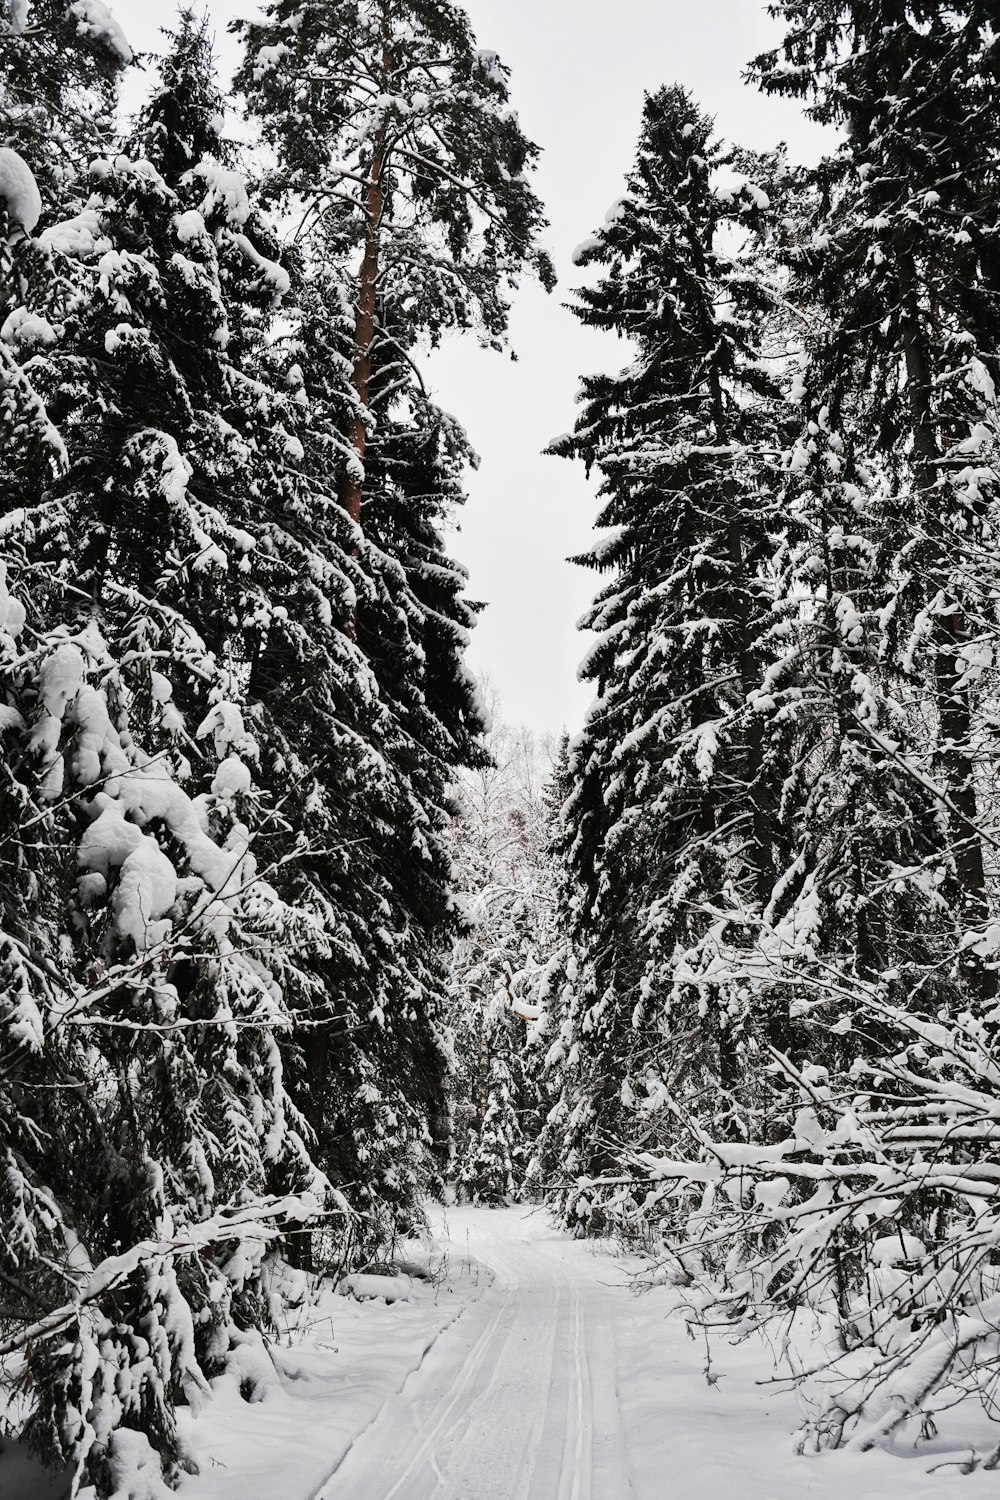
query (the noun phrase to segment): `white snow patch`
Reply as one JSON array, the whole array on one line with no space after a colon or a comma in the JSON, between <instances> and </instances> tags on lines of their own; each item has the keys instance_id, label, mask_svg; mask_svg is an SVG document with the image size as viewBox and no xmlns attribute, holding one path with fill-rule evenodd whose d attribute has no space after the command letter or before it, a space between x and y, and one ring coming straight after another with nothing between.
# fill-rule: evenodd
<instances>
[{"instance_id":1,"label":"white snow patch","mask_svg":"<svg viewBox=\"0 0 1000 1500\"><path fill-rule=\"evenodd\" d=\"M989 403L994 403L997 398L995 382L981 359L974 357L970 360L967 372L967 379L969 386L984 396Z\"/></svg>"},{"instance_id":2,"label":"white snow patch","mask_svg":"<svg viewBox=\"0 0 1000 1500\"><path fill-rule=\"evenodd\" d=\"M273 288L276 300L286 296L290 290L291 284L288 272L276 262L270 260L263 256L245 235L235 235L235 241L248 259L262 271L265 283Z\"/></svg>"},{"instance_id":3,"label":"white snow patch","mask_svg":"<svg viewBox=\"0 0 1000 1500\"><path fill-rule=\"evenodd\" d=\"M118 931L124 936L132 938L137 952L142 953L165 941L172 924L165 918L177 897L177 877L172 863L153 838L140 833L139 841L123 862L112 902Z\"/></svg>"},{"instance_id":4,"label":"white snow patch","mask_svg":"<svg viewBox=\"0 0 1000 1500\"><path fill-rule=\"evenodd\" d=\"M229 754L218 766L211 788L213 794L225 800L230 800L233 796L249 792L252 785L252 777L249 769L237 754Z\"/></svg>"},{"instance_id":5,"label":"white snow patch","mask_svg":"<svg viewBox=\"0 0 1000 1500\"><path fill-rule=\"evenodd\" d=\"M571 261L574 266L581 266L588 256L601 248L603 242L598 236L589 236L574 248L571 257Z\"/></svg>"},{"instance_id":6,"label":"white snow patch","mask_svg":"<svg viewBox=\"0 0 1000 1500\"><path fill-rule=\"evenodd\" d=\"M348 1295L359 1301L382 1300L389 1304L401 1301L407 1302L412 1300L414 1292L414 1282L409 1275L393 1275L355 1274L346 1277L342 1285L343 1294Z\"/></svg>"},{"instance_id":7,"label":"white snow patch","mask_svg":"<svg viewBox=\"0 0 1000 1500\"><path fill-rule=\"evenodd\" d=\"M180 1500L247 1500L248 1494L294 1500L467 1495L482 1500L506 1500L515 1493L592 1496L594 1500L719 1500L847 1500L948 1500L994 1494L994 1474L962 1475L959 1466L974 1446L985 1452L996 1444L988 1418L978 1411L960 1424L948 1413L949 1438L921 1439L915 1429L892 1451L805 1456L795 1451L803 1414L794 1393L774 1380L780 1349L754 1334L736 1338L723 1329L709 1343L688 1333L691 1293L634 1256L618 1257L600 1242L570 1240L538 1208L478 1209L462 1206L432 1213L451 1272L437 1287L417 1280L412 1303L320 1295L269 1349L279 1376L259 1399L241 1400L233 1375L214 1382L214 1400L200 1419L181 1412L182 1435L193 1445L202 1473L181 1481ZM798 1362L821 1352L829 1331L818 1325L796 1328ZM649 1294L635 1297L630 1278L646 1272Z\"/></svg>"},{"instance_id":8,"label":"white snow patch","mask_svg":"<svg viewBox=\"0 0 1000 1500\"><path fill-rule=\"evenodd\" d=\"M719 164L709 175L709 187L714 196L724 203L735 204L740 197L745 195L755 206L763 210L769 208L770 202L769 196L745 175L726 164Z\"/></svg>"},{"instance_id":9,"label":"white snow patch","mask_svg":"<svg viewBox=\"0 0 1000 1500\"><path fill-rule=\"evenodd\" d=\"M67 16L75 20L77 33L81 37L92 41L108 52L122 64L128 66L133 60L133 52L121 27L103 0L75 0L67 9Z\"/></svg>"},{"instance_id":10,"label":"white snow patch","mask_svg":"<svg viewBox=\"0 0 1000 1500\"><path fill-rule=\"evenodd\" d=\"M26 232L32 233L41 215L42 205L41 196L33 173L27 162L12 147L0 147L0 199L5 203L10 221L21 225Z\"/></svg>"},{"instance_id":11,"label":"white snow patch","mask_svg":"<svg viewBox=\"0 0 1000 1500\"><path fill-rule=\"evenodd\" d=\"M50 347L58 341L58 335L48 320L22 306L11 312L0 329L0 339L15 346L26 347Z\"/></svg>"},{"instance_id":12,"label":"white snow patch","mask_svg":"<svg viewBox=\"0 0 1000 1500\"><path fill-rule=\"evenodd\" d=\"M493 82L501 85L505 83L505 71L500 62L499 54L493 49L480 48L476 53L477 66L482 73Z\"/></svg>"},{"instance_id":13,"label":"white snow patch","mask_svg":"<svg viewBox=\"0 0 1000 1500\"><path fill-rule=\"evenodd\" d=\"M51 226L42 233L39 240L45 247L70 258L88 259L108 253L112 248L112 243L104 233L98 213L95 209L87 207L73 218Z\"/></svg>"},{"instance_id":14,"label":"white snow patch","mask_svg":"<svg viewBox=\"0 0 1000 1500\"><path fill-rule=\"evenodd\" d=\"M177 215L173 221L175 233L179 241L183 244L197 243L209 238L203 217L197 210L192 209Z\"/></svg>"},{"instance_id":15,"label":"white snow patch","mask_svg":"<svg viewBox=\"0 0 1000 1500\"><path fill-rule=\"evenodd\" d=\"M260 1500L308 1500L340 1490L329 1482L357 1441L428 1359L434 1360L443 1339L464 1344L469 1313L493 1280L489 1271L471 1260L460 1234L441 1250L416 1241L402 1244L396 1270L402 1274L353 1278L389 1286L404 1280L412 1289L408 1300L387 1301L383 1294L361 1301L322 1285L294 1311L261 1358L271 1363L274 1379L262 1380L248 1353L239 1356L253 1389L249 1401L241 1394L239 1374L231 1370L213 1382L212 1400L198 1417L188 1408L178 1412L182 1435L197 1457L201 1474L181 1478L178 1500Z\"/></svg>"},{"instance_id":16,"label":"white snow patch","mask_svg":"<svg viewBox=\"0 0 1000 1500\"><path fill-rule=\"evenodd\" d=\"M248 221L251 212L248 192L245 179L240 173L223 167L215 162L202 162L195 171L205 184L207 192L202 211L206 217L220 207L231 224L241 227Z\"/></svg>"},{"instance_id":17,"label":"white snow patch","mask_svg":"<svg viewBox=\"0 0 1000 1500\"><path fill-rule=\"evenodd\" d=\"M26 622L26 611L20 601L9 592L7 584L7 565L0 560L0 637L6 636L10 642L15 642L23 630ZM20 720L19 713L16 718Z\"/></svg>"},{"instance_id":18,"label":"white snow patch","mask_svg":"<svg viewBox=\"0 0 1000 1500\"><path fill-rule=\"evenodd\" d=\"M613 202L604 215L604 225L612 225L625 215L633 200L628 196L623 196Z\"/></svg>"},{"instance_id":19,"label":"white snow patch","mask_svg":"<svg viewBox=\"0 0 1000 1500\"><path fill-rule=\"evenodd\" d=\"M261 82L267 75L278 67L282 60L288 53L289 49L284 42L273 45L265 45L258 50L254 61L253 78L254 82Z\"/></svg>"},{"instance_id":20,"label":"white snow patch","mask_svg":"<svg viewBox=\"0 0 1000 1500\"><path fill-rule=\"evenodd\" d=\"M258 747L253 737L246 731L242 715L238 707L227 701L214 706L197 729L196 737L200 739L212 735L217 756L223 761L234 752L241 753L251 759L257 759Z\"/></svg>"},{"instance_id":21,"label":"white snow patch","mask_svg":"<svg viewBox=\"0 0 1000 1500\"><path fill-rule=\"evenodd\" d=\"M920 1239L911 1233L901 1229L895 1233L875 1240L871 1248L871 1261L876 1265L889 1267L911 1262L922 1262L928 1253L926 1247Z\"/></svg>"}]
</instances>

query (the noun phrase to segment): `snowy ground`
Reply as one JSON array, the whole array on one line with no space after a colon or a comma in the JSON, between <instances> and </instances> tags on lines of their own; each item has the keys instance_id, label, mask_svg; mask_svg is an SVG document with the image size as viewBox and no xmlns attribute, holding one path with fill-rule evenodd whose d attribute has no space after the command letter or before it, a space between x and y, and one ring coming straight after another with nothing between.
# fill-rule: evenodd
<instances>
[{"instance_id":1,"label":"snowy ground","mask_svg":"<svg viewBox=\"0 0 1000 1500\"><path fill-rule=\"evenodd\" d=\"M895 1454L797 1456L794 1438L801 1417L795 1397L765 1384L772 1371L760 1342L714 1347L708 1383L704 1345L689 1340L684 1323L670 1308L676 1294L664 1288L638 1298L631 1290L628 1266L599 1246L566 1238L542 1212L522 1208L498 1211L460 1207L438 1213L435 1224L443 1281L415 1285L415 1301L392 1304L335 1300L335 1355L319 1327L302 1344L281 1351L280 1362L300 1378L251 1408L232 1394L225 1414L213 1413L200 1446L203 1474L182 1487L184 1500L680 1500L894 1500L902 1492L911 1500L996 1493L996 1476L957 1471L970 1449L903 1441ZM979 1421L972 1437L990 1442Z\"/></svg>"},{"instance_id":2,"label":"snowy ground","mask_svg":"<svg viewBox=\"0 0 1000 1500\"><path fill-rule=\"evenodd\" d=\"M330 1296L298 1316L281 1343L248 1355L247 1372L261 1400L245 1402L235 1378L219 1382L212 1406L186 1424L202 1470L180 1489L181 1500L700 1500L891 1500L936 1500L996 1493L995 1474L960 1474L973 1441L981 1449L992 1441L980 1418L970 1415L964 1448L952 1425L946 1441L901 1442L896 1452L798 1457L793 1446L800 1415L795 1397L767 1385L771 1369L761 1343L715 1346L707 1381L705 1346L689 1339L667 1289L636 1297L629 1288L628 1266L599 1247L563 1237L542 1213L520 1208L493 1212L465 1207L439 1211L435 1224L437 1247L428 1261L433 1277L355 1278L354 1295ZM10 1469L0 1460L2 1500L42 1500L42 1489L10 1487Z\"/></svg>"}]
</instances>

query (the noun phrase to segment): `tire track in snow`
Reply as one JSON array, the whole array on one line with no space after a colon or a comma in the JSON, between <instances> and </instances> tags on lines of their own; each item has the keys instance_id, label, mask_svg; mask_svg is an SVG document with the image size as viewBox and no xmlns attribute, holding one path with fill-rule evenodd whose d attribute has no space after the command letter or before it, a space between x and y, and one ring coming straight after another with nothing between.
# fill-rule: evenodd
<instances>
[{"instance_id":1,"label":"tire track in snow","mask_svg":"<svg viewBox=\"0 0 1000 1500\"><path fill-rule=\"evenodd\" d=\"M502 1301L450 1373L442 1390L433 1383L438 1372L427 1367L454 1355L451 1328L440 1335L417 1370L410 1374L397 1398L387 1403L387 1409L357 1438L312 1500L414 1500L423 1493L421 1467L425 1462L436 1483L430 1493L449 1493L435 1450L439 1442L465 1423L465 1407L460 1405L491 1356L494 1369L517 1323L519 1288L516 1263L498 1245L491 1243L489 1258L482 1261L495 1276L494 1285L464 1315L476 1315L498 1288ZM432 1411L428 1421L407 1439L401 1450L395 1443L391 1452L382 1432L389 1414L411 1419L430 1395Z\"/></svg>"},{"instance_id":2,"label":"tire track in snow","mask_svg":"<svg viewBox=\"0 0 1000 1500\"><path fill-rule=\"evenodd\" d=\"M487 1355L494 1352L491 1347L493 1337L515 1298L511 1291L493 1321L480 1337L474 1357L465 1361L461 1368L461 1377L453 1385L451 1395L439 1417L433 1421L429 1430L424 1435L402 1472L385 1495L384 1500L395 1500L409 1481L422 1460L428 1457L439 1485L444 1483L434 1450L434 1444L446 1432L448 1424L458 1404L486 1360Z\"/></svg>"},{"instance_id":3,"label":"tire track in snow","mask_svg":"<svg viewBox=\"0 0 1000 1500\"><path fill-rule=\"evenodd\" d=\"M571 1285L573 1334L572 1380L568 1398L568 1408L562 1470L557 1500L590 1500L591 1454L585 1454L589 1424L588 1417L592 1409L592 1390L587 1354L580 1295L577 1289Z\"/></svg>"},{"instance_id":4,"label":"tire track in snow","mask_svg":"<svg viewBox=\"0 0 1000 1500\"><path fill-rule=\"evenodd\" d=\"M450 1386L445 1394L448 1398L440 1415L433 1424L430 1434L425 1434L405 1470L391 1490L378 1500L388 1500L397 1493L400 1485L408 1479L415 1465L427 1451L436 1434L447 1420L490 1351L490 1342L509 1307L514 1294L508 1293L497 1312L480 1332L458 1366ZM345 1452L337 1466L311 1500L335 1500L335 1491L330 1488L345 1469L349 1473L351 1463L365 1439L384 1419L384 1410L354 1441ZM399 1396L405 1399L409 1387L424 1374L427 1362L456 1325L452 1324L432 1343L420 1365L409 1375ZM373 1494L369 1500L377 1500Z\"/></svg>"},{"instance_id":5,"label":"tire track in snow","mask_svg":"<svg viewBox=\"0 0 1000 1500\"><path fill-rule=\"evenodd\" d=\"M480 1235L485 1240L480 1253L488 1265L498 1264L513 1289L516 1311L502 1348L482 1385L450 1432L442 1435L450 1450L439 1449L445 1469L434 1497L469 1497L475 1500L502 1493L503 1500L532 1500L537 1495L553 1500L554 1482L539 1490L535 1485L539 1454L554 1373L556 1341L566 1297L564 1287L534 1286L535 1278L525 1272L525 1250L511 1257L505 1240ZM502 1491L493 1487L502 1482Z\"/></svg>"}]
</instances>

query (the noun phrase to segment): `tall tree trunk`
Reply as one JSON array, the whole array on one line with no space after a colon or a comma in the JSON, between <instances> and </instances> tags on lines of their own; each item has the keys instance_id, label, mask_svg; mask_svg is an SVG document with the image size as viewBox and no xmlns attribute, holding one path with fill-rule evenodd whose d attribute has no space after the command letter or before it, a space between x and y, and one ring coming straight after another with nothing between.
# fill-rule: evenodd
<instances>
[{"instance_id":1,"label":"tall tree trunk","mask_svg":"<svg viewBox=\"0 0 1000 1500\"><path fill-rule=\"evenodd\" d=\"M775 811L765 771L766 747L764 724L761 715L752 714L746 724L746 783L750 814L752 876L754 893L762 914L767 908L774 892L775 876L773 845L775 830ZM730 567L734 635L733 646L744 707L751 692L759 686L761 678L760 662L752 644L752 612L748 598L749 579L744 535L740 519L738 488L731 478L724 479L722 489L727 508L726 549ZM790 1039L788 1002L779 995L770 997L762 1019L770 1044L786 1052ZM717 370L711 372L710 381L718 444L723 447L731 441L721 381Z\"/></svg>"},{"instance_id":2,"label":"tall tree trunk","mask_svg":"<svg viewBox=\"0 0 1000 1500\"><path fill-rule=\"evenodd\" d=\"M353 353L353 387L361 407L368 407L371 371L371 351L376 329L377 290L381 266L381 225L385 202L384 178L386 155L386 140L384 132L380 132L375 142L370 176L366 192L364 249L359 273ZM360 525L363 490L363 465L366 449L366 429L363 414L359 411L352 418L348 436L358 460L357 471L345 473L341 489L342 503L354 522Z\"/></svg>"},{"instance_id":3,"label":"tall tree trunk","mask_svg":"<svg viewBox=\"0 0 1000 1500\"><path fill-rule=\"evenodd\" d=\"M939 643L934 658L941 742L937 757L947 795L958 814L953 847L956 872L964 898L963 919L974 926L986 920L989 911L971 746L973 714L969 688L961 685L959 658L969 633L965 611L944 579L945 611L934 618ZM934 498L939 474L939 442L931 403L932 375L930 359L920 319L917 273L911 249L901 244L896 252L896 269L901 301L901 333L907 380L906 386L913 431L913 470L917 494L929 519L934 554L932 565L946 575L948 560L944 539L932 533L943 531L947 523L936 515ZM975 981L983 999L991 999L997 992L997 977L993 971L979 966Z\"/></svg>"},{"instance_id":4,"label":"tall tree trunk","mask_svg":"<svg viewBox=\"0 0 1000 1500\"><path fill-rule=\"evenodd\" d=\"M385 176L388 141L384 127L376 133L365 199L364 246L358 279L353 354L353 387L361 407L367 409L370 394L371 354L377 323L377 300L381 263L381 232L385 201ZM329 1035L326 1027L319 1026L305 1032L302 1045L309 1084L305 1117L321 1141L325 1122L325 1083L329 1065ZM355 472L345 472L341 484L341 502L353 521L360 527L363 495L363 470L367 435L363 411L357 411L352 418L348 432L348 440L357 457ZM345 623L345 632L353 641L357 634L356 614L352 608ZM386 44L383 53L383 67L386 89L391 69L391 57ZM388 36L388 14L383 10L383 33Z\"/></svg>"}]
</instances>

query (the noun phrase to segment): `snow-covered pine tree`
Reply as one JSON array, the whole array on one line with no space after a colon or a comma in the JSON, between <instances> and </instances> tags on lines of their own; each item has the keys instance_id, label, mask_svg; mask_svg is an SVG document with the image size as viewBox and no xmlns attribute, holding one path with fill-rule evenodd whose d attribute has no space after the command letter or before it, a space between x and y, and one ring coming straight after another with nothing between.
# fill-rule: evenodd
<instances>
[{"instance_id":1,"label":"snow-covered pine tree","mask_svg":"<svg viewBox=\"0 0 1000 1500\"><path fill-rule=\"evenodd\" d=\"M52 329L30 311L32 301L56 302L53 267L35 252L30 237L42 218L79 208L88 189L81 185L79 167L112 135L117 76L133 56L124 35L105 5L63 0L5 0L0 7L0 132L9 144L0 148L0 266L6 305L0 349L0 434L7 452L17 452L51 476L63 457L60 439L33 384L31 355L53 341ZM70 295L64 286L57 295Z\"/></svg>"},{"instance_id":2,"label":"snow-covered pine tree","mask_svg":"<svg viewBox=\"0 0 1000 1500\"><path fill-rule=\"evenodd\" d=\"M990 689L996 627L995 580L990 547L995 476L1000 295L997 91L1000 77L992 7L974 0L954 6L934 0L797 0L771 8L789 24L784 46L757 59L753 68L765 90L805 97L815 118L846 129L842 150L819 168L824 194L811 243L803 249L831 325L814 379L822 389L839 392L891 479L892 497L881 513L885 644L907 675L922 686L937 725L916 771L937 785L940 811L949 824L950 858L960 890L957 915L966 929L982 930L991 912L981 830L982 779L976 768L989 753L989 729L979 708ZM967 981L987 1003L996 991L993 973L966 951Z\"/></svg>"},{"instance_id":3,"label":"snow-covered pine tree","mask_svg":"<svg viewBox=\"0 0 1000 1500\"><path fill-rule=\"evenodd\" d=\"M682 960L693 979L713 960L718 924L758 921L770 900L777 860L771 755L763 719L745 707L761 673L756 644L768 611L759 576L768 555L769 465L785 417L760 355L762 315L770 300L761 286L756 226L769 203L760 181L781 171L776 160L752 160L713 141L711 124L682 89L670 86L647 98L639 147L625 195L578 254L580 265L602 267L601 280L580 292L578 314L586 325L615 330L633 342L636 358L621 374L586 378L577 427L552 450L599 466L604 507L598 523L610 532L581 562L610 576L585 622L598 635L583 669L598 694L569 758L573 787L564 812L562 848L577 881L572 914L576 951L571 1006L563 1162L571 1177L610 1170L622 1143L663 1119L664 1091L716 1091L716 1112L747 1067L746 1032L782 1033L781 1015L747 1015L733 985L677 982ZM586 1213L573 1190L568 1211Z\"/></svg>"},{"instance_id":4,"label":"snow-covered pine tree","mask_svg":"<svg viewBox=\"0 0 1000 1500\"><path fill-rule=\"evenodd\" d=\"M104 0L0 0L0 130L6 143L4 152L17 151L30 165L41 198L49 208L67 209L79 177L79 166L112 138L117 77L133 58L126 36Z\"/></svg>"},{"instance_id":5,"label":"snow-covered pine tree","mask_svg":"<svg viewBox=\"0 0 1000 1500\"><path fill-rule=\"evenodd\" d=\"M562 812L574 787L570 736L564 732L554 754L551 775L544 792L547 848L552 874L550 889L552 936L537 999L543 1014L529 1041L539 1049L532 1068L537 1090L537 1116L532 1154L526 1170L526 1188L533 1194L555 1193L565 1182L563 1151L569 1109L573 1107L575 1090L569 1076L579 1056L573 1045L576 1018L574 985L578 972L576 957L576 921L578 888L575 874L561 850Z\"/></svg>"},{"instance_id":6,"label":"snow-covered pine tree","mask_svg":"<svg viewBox=\"0 0 1000 1500\"><path fill-rule=\"evenodd\" d=\"M961 936L953 918L957 899L933 794L912 771L923 760L921 701L881 649L885 579L881 572L881 515L888 491L887 476L863 453L842 402L812 406L800 370L795 371L790 398L805 405L804 424L789 452L781 496L783 530L772 565L772 623L761 643L767 666L751 706L782 740L785 773L776 810L786 856L745 974L751 988L783 992L795 1021L788 1038L796 1056L834 1071L884 1045L884 1035L870 1036L863 998L867 984L884 980L886 998L897 1003L919 986L924 1006L933 1007L957 1000L948 962ZM720 962L741 966L738 952L720 952ZM853 985L858 984L859 1007L851 1007Z\"/></svg>"},{"instance_id":7,"label":"snow-covered pine tree","mask_svg":"<svg viewBox=\"0 0 1000 1500\"><path fill-rule=\"evenodd\" d=\"M465 1155L458 1169L458 1181L461 1191L472 1201L493 1207L509 1204L517 1198L523 1177L525 1148L518 1116L518 1103L523 1094L523 1080L514 1039L505 1034L512 1031L517 1023L505 1010L496 1016L497 1024L489 1028L483 1042L488 1051L481 1120L469 1131Z\"/></svg>"},{"instance_id":8,"label":"snow-covered pine tree","mask_svg":"<svg viewBox=\"0 0 1000 1500\"><path fill-rule=\"evenodd\" d=\"M511 286L525 266L534 266L546 286L552 285L551 263L535 242L544 220L527 176L539 151L523 134L509 102L507 71L493 52L477 49L467 15L453 0L270 0L262 20L238 24L248 51L237 79L278 160L270 181L271 192L300 207L304 227L321 226L327 254L335 243L340 262L360 251L360 265L350 284L353 313L352 377L357 399L349 436L356 458L343 476L342 501L355 522L361 522L373 360L390 333L378 306L391 301L409 326L437 338L446 329L476 327L483 339L497 345L505 332Z\"/></svg>"}]
</instances>

